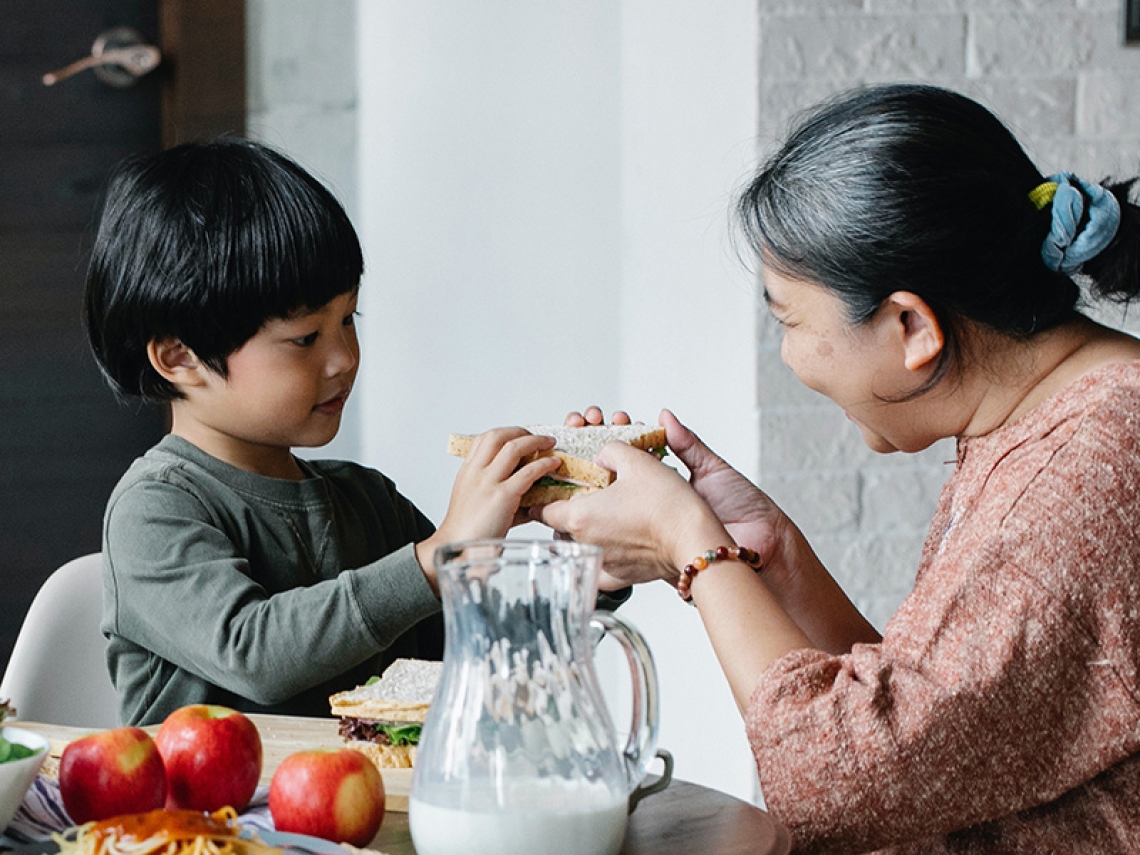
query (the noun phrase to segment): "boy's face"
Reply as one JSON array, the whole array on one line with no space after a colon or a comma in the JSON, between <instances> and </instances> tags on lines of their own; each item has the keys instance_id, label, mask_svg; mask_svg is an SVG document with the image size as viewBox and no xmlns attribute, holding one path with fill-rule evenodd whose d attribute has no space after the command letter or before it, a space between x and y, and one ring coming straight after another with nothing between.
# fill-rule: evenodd
<instances>
[{"instance_id":1,"label":"boy's face","mask_svg":"<svg viewBox=\"0 0 1140 855\"><path fill-rule=\"evenodd\" d=\"M281 476L275 467L285 461L292 463L290 447L318 447L334 439L359 366L359 348L354 321L357 292L349 292L314 310L266 322L256 334L227 358L228 378L204 369L201 384L186 390L186 397L175 404L173 430L214 456L245 469Z\"/></svg>"}]
</instances>

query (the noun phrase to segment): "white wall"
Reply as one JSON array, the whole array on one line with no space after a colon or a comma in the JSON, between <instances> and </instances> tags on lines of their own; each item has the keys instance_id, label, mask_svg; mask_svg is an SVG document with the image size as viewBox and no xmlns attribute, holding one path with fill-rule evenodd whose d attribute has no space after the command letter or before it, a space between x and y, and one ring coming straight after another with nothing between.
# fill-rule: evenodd
<instances>
[{"instance_id":1,"label":"white wall","mask_svg":"<svg viewBox=\"0 0 1140 855\"><path fill-rule=\"evenodd\" d=\"M724 454L754 476L758 457L755 400L755 296L749 276L731 252L726 215L732 190L749 168L756 125L756 13L750 0L695 4L681 0L591 0L587 2L364 0L358 3L359 220L368 266L360 326L365 360L358 386L362 461L386 471L433 519L441 520L458 462L443 454L447 434L513 423L560 421L566 412L593 402L650 420L669 405ZM696 616L665 587L641 589L623 612L649 636L664 688L662 744L676 754L678 775L752 799L754 772L738 716Z\"/></svg>"},{"instance_id":2,"label":"white wall","mask_svg":"<svg viewBox=\"0 0 1140 855\"><path fill-rule=\"evenodd\" d=\"M619 391L616 367L620 296L620 162L617 12L613 3L538 4L524 2L446 3L369 0L359 5L360 222L368 269L360 327L367 352L359 388L365 405L363 454L387 470L433 518L441 519L458 461L443 456L448 432L475 432L499 424L560 420L565 411L592 401L615 404Z\"/></svg>"}]
</instances>

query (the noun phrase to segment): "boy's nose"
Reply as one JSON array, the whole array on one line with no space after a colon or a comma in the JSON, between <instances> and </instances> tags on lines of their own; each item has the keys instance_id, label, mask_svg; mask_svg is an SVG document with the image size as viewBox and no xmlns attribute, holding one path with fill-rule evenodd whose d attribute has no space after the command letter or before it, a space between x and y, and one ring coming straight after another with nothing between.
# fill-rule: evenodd
<instances>
[{"instance_id":1,"label":"boy's nose","mask_svg":"<svg viewBox=\"0 0 1140 855\"><path fill-rule=\"evenodd\" d=\"M357 367L359 360L359 345L354 331L350 330L342 334L329 356L328 365L329 374L333 376L349 372Z\"/></svg>"}]
</instances>

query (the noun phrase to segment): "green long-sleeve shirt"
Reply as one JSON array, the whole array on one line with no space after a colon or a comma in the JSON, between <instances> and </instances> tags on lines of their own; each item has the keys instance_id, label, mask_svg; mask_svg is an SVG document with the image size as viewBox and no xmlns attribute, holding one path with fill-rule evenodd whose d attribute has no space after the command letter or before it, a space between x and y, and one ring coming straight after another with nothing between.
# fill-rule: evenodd
<instances>
[{"instance_id":1,"label":"green long-sleeve shirt","mask_svg":"<svg viewBox=\"0 0 1140 855\"><path fill-rule=\"evenodd\" d=\"M108 664L120 698L120 715L125 724L155 723L180 706L192 703L218 703L248 712L329 715L328 695L357 685L398 657L440 658L443 634L440 607L416 560L412 544L431 535L434 526L381 473L348 462L301 462L308 478L297 482L259 476L218 461L178 437L168 436L131 466L112 493L105 516L103 632L109 637Z\"/></svg>"}]
</instances>

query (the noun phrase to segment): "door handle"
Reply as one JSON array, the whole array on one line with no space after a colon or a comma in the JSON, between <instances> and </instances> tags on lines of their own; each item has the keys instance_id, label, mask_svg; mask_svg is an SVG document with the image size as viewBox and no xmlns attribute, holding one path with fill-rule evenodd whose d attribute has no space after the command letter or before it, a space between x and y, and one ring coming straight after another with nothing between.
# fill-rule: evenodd
<instances>
[{"instance_id":1,"label":"door handle","mask_svg":"<svg viewBox=\"0 0 1140 855\"><path fill-rule=\"evenodd\" d=\"M147 44L138 32L128 27L115 27L100 34L93 44L91 54L43 76L43 85L50 86L92 67L98 79L107 85L117 88L126 88L132 86L143 76L157 68L161 62L161 53L157 47Z\"/></svg>"}]
</instances>

